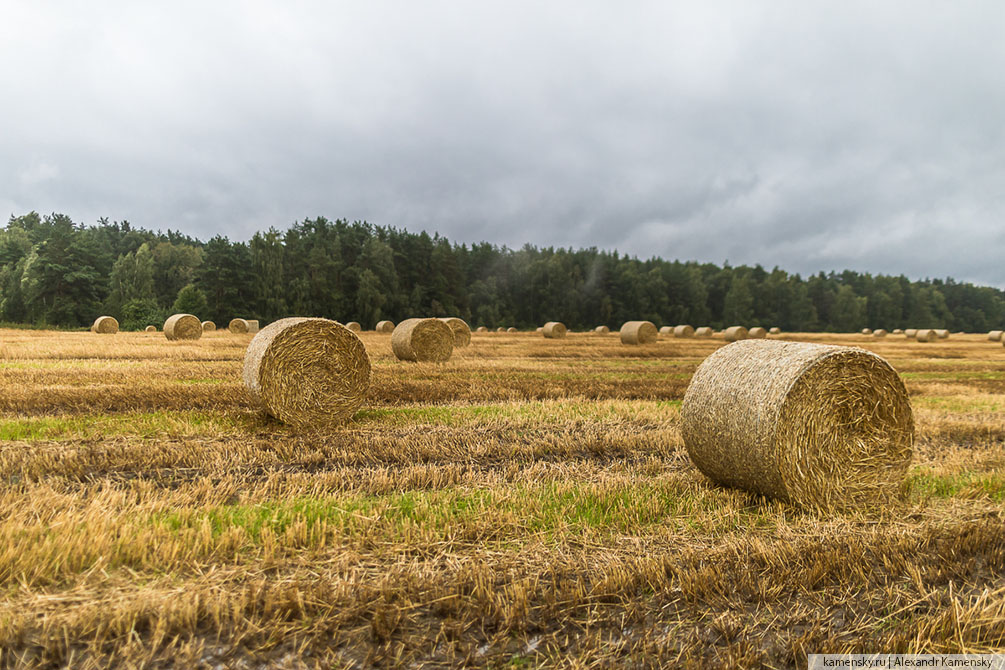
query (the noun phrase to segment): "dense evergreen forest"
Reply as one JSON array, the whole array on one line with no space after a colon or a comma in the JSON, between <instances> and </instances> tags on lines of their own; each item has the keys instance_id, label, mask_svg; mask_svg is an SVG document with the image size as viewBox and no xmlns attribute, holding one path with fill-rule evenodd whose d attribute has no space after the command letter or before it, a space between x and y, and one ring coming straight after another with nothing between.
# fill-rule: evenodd
<instances>
[{"instance_id":1,"label":"dense evergreen forest","mask_svg":"<svg viewBox=\"0 0 1005 670\"><path fill-rule=\"evenodd\" d=\"M412 316L460 316L473 325L530 327L559 319L575 330L643 318L658 324L777 326L790 331L853 331L861 328L934 327L977 332L1005 326L1005 296L1001 290L941 279L912 281L905 277L863 274L850 271L801 277L779 269L635 258L593 248L580 250L526 247L516 250L485 243L459 246L442 237L361 223L319 218L295 223L285 231L270 229L242 242L218 236L204 242L173 231L154 232L103 219L95 225L83 226L60 214L41 216L34 212L11 218L0 234L0 322L67 327L88 326L100 314L114 315L126 330L160 323L172 312L188 312L223 324L235 315L269 321L289 315L325 316L342 321L357 320L369 329L381 318L397 321Z\"/></svg>"}]
</instances>

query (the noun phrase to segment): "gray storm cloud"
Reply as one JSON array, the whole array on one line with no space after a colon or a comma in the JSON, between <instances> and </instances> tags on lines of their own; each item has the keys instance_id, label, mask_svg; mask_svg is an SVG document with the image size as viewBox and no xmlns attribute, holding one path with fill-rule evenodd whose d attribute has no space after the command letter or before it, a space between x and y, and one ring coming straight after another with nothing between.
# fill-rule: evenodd
<instances>
[{"instance_id":1,"label":"gray storm cloud","mask_svg":"<svg viewBox=\"0 0 1005 670\"><path fill-rule=\"evenodd\" d=\"M7 213L60 211L87 223L103 215L151 228L174 228L203 238L219 233L242 239L256 230L319 214L440 232L455 241L602 247L645 256L777 265L798 272L849 268L921 277L946 275L1005 287L1005 266L1000 265L1004 197L1005 5L994 3L889 2L549 3L511 2L477 3L180 3L155 8L142 3L27 3L6 7L0 27L0 207Z\"/></svg>"}]
</instances>

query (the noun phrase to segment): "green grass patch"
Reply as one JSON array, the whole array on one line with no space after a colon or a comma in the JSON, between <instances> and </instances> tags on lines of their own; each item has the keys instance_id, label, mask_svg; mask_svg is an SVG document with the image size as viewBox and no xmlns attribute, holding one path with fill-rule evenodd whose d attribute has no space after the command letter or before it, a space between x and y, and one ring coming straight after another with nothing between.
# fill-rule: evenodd
<instances>
[{"instance_id":1,"label":"green grass patch","mask_svg":"<svg viewBox=\"0 0 1005 670\"><path fill-rule=\"evenodd\" d=\"M908 492L913 500L921 500L933 498L943 498L988 499L997 502L1005 501L1005 474L997 472L984 473L964 472L949 474L938 474L929 470L922 470L910 475L907 479Z\"/></svg>"},{"instance_id":2,"label":"green grass patch","mask_svg":"<svg viewBox=\"0 0 1005 670\"><path fill-rule=\"evenodd\" d=\"M972 412L991 413L1005 411L1005 400L999 396L977 395L956 395L952 396L920 396L911 400L915 405L937 410L960 413Z\"/></svg>"}]
</instances>

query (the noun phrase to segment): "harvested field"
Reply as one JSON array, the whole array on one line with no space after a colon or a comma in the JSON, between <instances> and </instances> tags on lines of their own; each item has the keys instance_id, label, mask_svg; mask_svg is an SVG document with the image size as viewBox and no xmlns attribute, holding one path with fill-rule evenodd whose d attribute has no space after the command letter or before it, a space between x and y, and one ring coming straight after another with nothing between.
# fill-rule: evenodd
<instances>
[{"instance_id":1,"label":"harvested field","mask_svg":"<svg viewBox=\"0 0 1005 670\"><path fill-rule=\"evenodd\" d=\"M241 371L250 335L208 331L198 340L172 342L126 331L105 339L86 332L0 331L0 668L381 667L804 667L807 652L973 652L1001 650L1005 642L1005 349L985 333L923 343L908 338L784 333L772 339L861 346L887 359L902 377L912 402L917 436L903 499L884 510L820 513L714 485L690 462L681 439L679 410L689 380L702 359L726 344L720 339L668 338L637 348L589 332L552 340L533 332L482 334L444 363L400 364L385 333L360 332L372 364L372 382L362 409L345 425L316 430L291 428L265 415L242 388Z\"/></svg>"}]
</instances>

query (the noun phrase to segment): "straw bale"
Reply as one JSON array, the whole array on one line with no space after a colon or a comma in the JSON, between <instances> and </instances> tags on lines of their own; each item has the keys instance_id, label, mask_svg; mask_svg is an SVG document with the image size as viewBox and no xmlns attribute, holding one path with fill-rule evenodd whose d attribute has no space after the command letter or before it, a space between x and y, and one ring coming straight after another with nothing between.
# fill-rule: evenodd
<instances>
[{"instance_id":1,"label":"straw bale","mask_svg":"<svg viewBox=\"0 0 1005 670\"><path fill-rule=\"evenodd\" d=\"M515 327L510 327L506 329L507 334L508 333L514 333L518 332L518 329Z\"/></svg>"},{"instance_id":2,"label":"straw bale","mask_svg":"<svg viewBox=\"0 0 1005 670\"><path fill-rule=\"evenodd\" d=\"M536 328L535 332L539 333L543 333L544 328L542 327L544 326L540 326Z\"/></svg>"},{"instance_id":3,"label":"straw bale","mask_svg":"<svg viewBox=\"0 0 1005 670\"><path fill-rule=\"evenodd\" d=\"M152 325L149 325L144 328L145 332L156 332L157 330L156 326Z\"/></svg>"},{"instance_id":4,"label":"straw bale","mask_svg":"<svg viewBox=\"0 0 1005 670\"><path fill-rule=\"evenodd\" d=\"M476 330L475 332L484 333L488 332L488 328L484 326L479 326Z\"/></svg>"},{"instance_id":5,"label":"straw bale","mask_svg":"<svg viewBox=\"0 0 1005 670\"><path fill-rule=\"evenodd\" d=\"M702 338L709 338L713 336L714 332L711 327L703 326L705 327L700 327L695 330L695 337Z\"/></svg>"},{"instance_id":6,"label":"straw bale","mask_svg":"<svg viewBox=\"0 0 1005 670\"><path fill-rule=\"evenodd\" d=\"M897 328L892 331L892 334L896 335L900 335L904 334L904 333L903 329Z\"/></svg>"},{"instance_id":7,"label":"straw bale","mask_svg":"<svg viewBox=\"0 0 1005 670\"><path fill-rule=\"evenodd\" d=\"M658 334L669 337L674 337L674 327L670 326L663 326L659 328Z\"/></svg>"},{"instance_id":8,"label":"straw bale","mask_svg":"<svg viewBox=\"0 0 1005 670\"><path fill-rule=\"evenodd\" d=\"M993 330L988 333L988 341L1002 341L1003 330Z\"/></svg>"},{"instance_id":9,"label":"straw bale","mask_svg":"<svg viewBox=\"0 0 1005 670\"><path fill-rule=\"evenodd\" d=\"M388 320L382 320L377 323L375 327L375 331L379 333L389 333L393 332L395 325L392 321Z\"/></svg>"},{"instance_id":10,"label":"straw bale","mask_svg":"<svg viewBox=\"0 0 1005 670\"><path fill-rule=\"evenodd\" d=\"M914 436L913 414L904 384L894 369L881 357L858 348L772 340L747 340L722 347L700 364L685 395L681 411L681 432L688 453L699 469L715 482L808 507L841 507L880 502L897 493L911 460Z\"/></svg>"},{"instance_id":11,"label":"straw bale","mask_svg":"<svg viewBox=\"0 0 1005 670\"><path fill-rule=\"evenodd\" d=\"M777 327L771 327L769 331L769 334L776 335L781 334L781 330L780 327L775 326Z\"/></svg>"},{"instance_id":12,"label":"straw bale","mask_svg":"<svg viewBox=\"0 0 1005 670\"><path fill-rule=\"evenodd\" d=\"M692 326L688 325L679 325L673 328L673 333L674 337L679 338L690 338L695 336L695 330Z\"/></svg>"},{"instance_id":13,"label":"straw bale","mask_svg":"<svg viewBox=\"0 0 1005 670\"><path fill-rule=\"evenodd\" d=\"M455 317L448 317L439 319L449 326L453 333L454 337L454 347L464 347L469 346L471 338L471 331L467 322L462 319Z\"/></svg>"},{"instance_id":14,"label":"straw bale","mask_svg":"<svg viewBox=\"0 0 1005 670\"><path fill-rule=\"evenodd\" d=\"M228 329L231 333L238 334L244 334L249 332L249 324L245 319L239 318L233 318L228 325Z\"/></svg>"},{"instance_id":15,"label":"straw bale","mask_svg":"<svg viewBox=\"0 0 1005 670\"><path fill-rule=\"evenodd\" d=\"M909 328L904 330L904 334L906 338L912 339L916 337L918 330L913 328Z\"/></svg>"},{"instance_id":16,"label":"straw bale","mask_svg":"<svg viewBox=\"0 0 1005 670\"><path fill-rule=\"evenodd\" d=\"M610 328L605 325L599 325L593 331L599 334L610 334Z\"/></svg>"},{"instance_id":17,"label":"straw bale","mask_svg":"<svg viewBox=\"0 0 1005 670\"><path fill-rule=\"evenodd\" d=\"M362 329L360 323L355 321L351 321L343 325L350 330L355 333L359 333Z\"/></svg>"},{"instance_id":18,"label":"straw bale","mask_svg":"<svg viewBox=\"0 0 1005 670\"><path fill-rule=\"evenodd\" d=\"M253 334L259 332L260 330L259 320L253 319L247 319L248 328L248 332Z\"/></svg>"},{"instance_id":19,"label":"straw bale","mask_svg":"<svg viewBox=\"0 0 1005 670\"><path fill-rule=\"evenodd\" d=\"M950 335L950 331L947 329L935 329L936 336L940 339L948 339Z\"/></svg>"},{"instance_id":20,"label":"straw bale","mask_svg":"<svg viewBox=\"0 0 1005 670\"><path fill-rule=\"evenodd\" d=\"M503 333L501 332L506 332L506 328L505 328L501 326L499 327L497 327L496 332Z\"/></svg>"},{"instance_id":21,"label":"straw bale","mask_svg":"<svg viewBox=\"0 0 1005 670\"><path fill-rule=\"evenodd\" d=\"M871 335L872 333L872 329L868 328L864 328L859 332L864 335Z\"/></svg>"},{"instance_id":22,"label":"straw bale","mask_svg":"<svg viewBox=\"0 0 1005 670\"><path fill-rule=\"evenodd\" d=\"M623 324L620 330L620 336L622 344L637 345L652 343L657 341L658 337L658 332L654 324L649 321L630 321Z\"/></svg>"},{"instance_id":23,"label":"straw bale","mask_svg":"<svg viewBox=\"0 0 1005 670\"><path fill-rule=\"evenodd\" d=\"M202 327L204 332L211 332L216 330L215 322L208 320L202 322Z\"/></svg>"},{"instance_id":24,"label":"straw bale","mask_svg":"<svg viewBox=\"0 0 1005 670\"><path fill-rule=\"evenodd\" d=\"M884 329L880 329L873 330L873 336L876 338L883 338L887 336L888 332Z\"/></svg>"},{"instance_id":25,"label":"straw bale","mask_svg":"<svg viewBox=\"0 0 1005 670\"><path fill-rule=\"evenodd\" d=\"M198 318L190 314L174 314L166 320L163 326L163 332L168 340L194 340L198 339L202 336L203 332L202 324Z\"/></svg>"},{"instance_id":26,"label":"straw bale","mask_svg":"<svg viewBox=\"0 0 1005 670\"><path fill-rule=\"evenodd\" d=\"M733 342L747 339L749 335L747 329L742 326L733 326L726 328L723 332L723 336L726 342Z\"/></svg>"},{"instance_id":27,"label":"straw bale","mask_svg":"<svg viewBox=\"0 0 1005 670\"><path fill-rule=\"evenodd\" d=\"M319 318L285 318L271 323L254 336L246 351L242 376L244 384L252 396L270 414L281 421L299 427L332 424L349 418L358 410L370 385L371 367L366 350L359 338L347 328L331 320Z\"/></svg>"},{"instance_id":28,"label":"straw bale","mask_svg":"<svg viewBox=\"0 0 1005 670\"><path fill-rule=\"evenodd\" d=\"M563 323L554 321L548 321L543 327L542 333L545 338L557 339L566 337L567 329Z\"/></svg>"},{"instance_id":29,"label":"straw bale","mask_svg":"<svg viewBox=\"0 0 1005 670\"><path fill-rule=\"evenodd\" d=\"M932 342L937 341L938 337L935 330L931 329L920 329L916 331L915 339L919 342Z\"/></svg>"},{"instance_id":30,"label":"straw bale","mask_svg":"<svg viewBox=\"0 0 1005 670\"><path fill-rule=\"evenodd\" d=\"M447 324L436 318L410 318L398 324L392 334L391 341L392 349L396 357L401 360L423 362L427 361L442 362L450 359L454 346L454 333Z\"/></svg>"},{"instance_id":31,"label":"straw bale","mask_svg":"<svg viewBox=\"0 0 1005 670\"><path fill-rule=\"evenodd\" d=\"M114 334L118 332L119 328L118 321L113 317L109 316L99 316L94 322L91 327L91 331L100 334Z\"/></svg>"},{"instance_id":32,"label":"straw bale","mask_svg":"<svg viewBox=\"0 0 1005 670\"><path fill-rule=\"evenodd\" d=\"M751 328L748 332L748 339L764 339L767 335L767 330L760 326Z\"/></svg>"}]
</instances>

